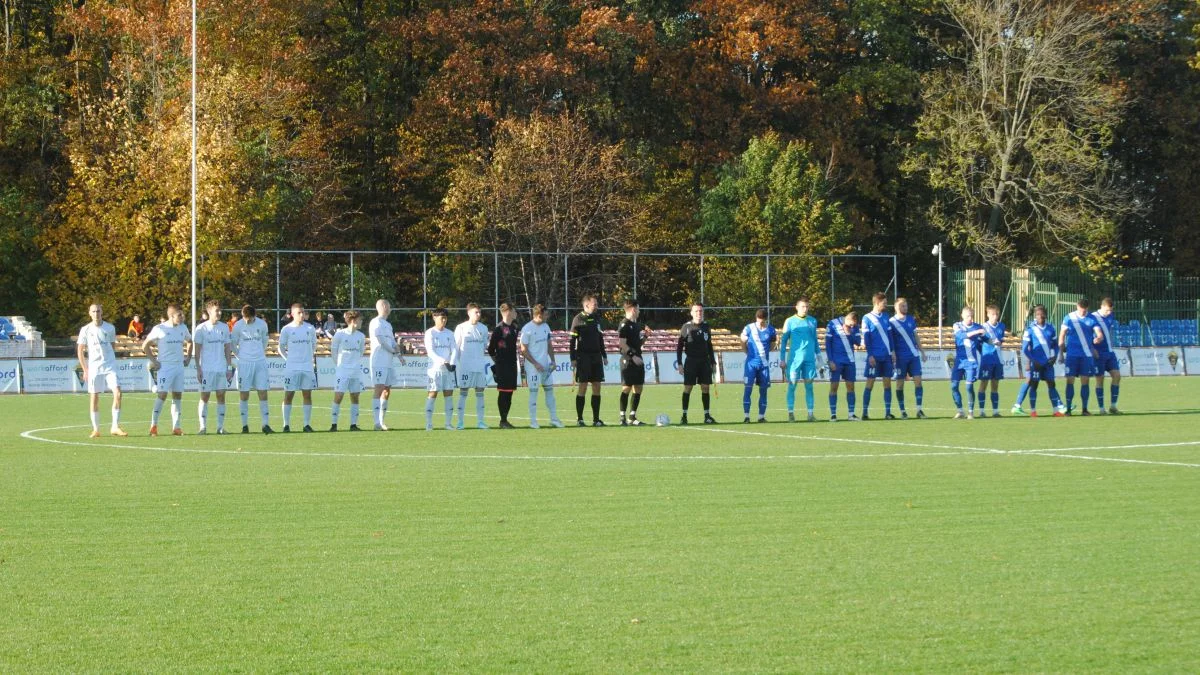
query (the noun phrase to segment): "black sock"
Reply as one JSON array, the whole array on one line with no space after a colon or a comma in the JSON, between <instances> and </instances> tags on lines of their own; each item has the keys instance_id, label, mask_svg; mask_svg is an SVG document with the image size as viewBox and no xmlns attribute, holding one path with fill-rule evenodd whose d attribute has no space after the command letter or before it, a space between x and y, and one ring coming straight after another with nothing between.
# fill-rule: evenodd
<instances>
[{"instance_id":1,"label":"black sock","mask_svg":"<svg viewBox=\"0 0 1200 675\"><path fill-rule=\"evenodd\" d=\"M705 414L705 415L709 415L710 407L710 394L707 392L702 392L702 402Z\"/></svg>"},{"instance_id":2,"label":"black sock","mask_svg":"<svg viewBox=\"0 0 1200 675\"><path fill-rule=\"evenodd\" d=\"M683 414L686 415L689 407L690 392L684 392L682 395L682 406Z\"/></svg>"},{"instance_id":3,"label":"black sock","mask_svg":"<svg viewBox=\"0 0 1200 675\"><path fill-rule=\"evenodd\" d=\"M624 417L626 411L630 396L629 392L622 392L620 395L620 402L619 407L621 416Z\"/></svg>"},{"instance_id":4,"label":"black sock","mask_svg":"<svg viewBox=\"0 0 1200 675\"><path fill-rule=\"evenodd\" d=\"M593 394L591 397L591 407L593 415L593 419L597 422L600 418L601 398L600 394Z\"/></svg>"},{"instance_id":5,"label":"black sock","mask_svg":"<svg viewBox=\"0 0 1200 675\"><path fill-rule=\"evenodd\" d=\"M580 394L576 395L576 401L577 419L583 420L585 401L585 396Z\"/></svg>"},{"instance_id":6,"label":"black sock","mask_svg":"<svg viewBox=\"0 0 1200 675\"><path fill-rule=\"evenodd\" d=\"M640 393L632 393L631 403L630 416L635 416L640 402Z\"/></svg>"},{"instance_id":7,"label":"black sock","mask_svg":"<svg viewBox=\"0 0 1200 675\"><path fill-rule=\"evenodd\" d=\"M508 422L508 415L511 407L513 392L500 391L498 397L498 406L501 419L502 422Z\"/></svg>"}]
</instances>

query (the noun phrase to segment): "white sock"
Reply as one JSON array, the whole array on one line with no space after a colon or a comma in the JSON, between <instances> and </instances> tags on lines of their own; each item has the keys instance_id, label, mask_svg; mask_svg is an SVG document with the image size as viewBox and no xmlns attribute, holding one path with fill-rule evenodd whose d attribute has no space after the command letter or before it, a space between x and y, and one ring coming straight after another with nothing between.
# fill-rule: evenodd
<instances>
[{"instance_id":1,"label":"white sock","mask_svg":"<svg viewBox=\"0 0 1200 675\"><path fill-rule=\"evenodd\" d=\"M485 413L485 400L484 393L478 390L475 395L477 422L481 424L484 423Z\"/></svg>"},{"instance_id":2,"label":"white sock","mask_svg":"<svg viewBox=\"0 0 1200 675\"><path fill-rule=\"evenodd\" d=\"M226 405L222 403L218 403L217 405L218 425L217 423L218 429L223 430L225 421L226 409Z\"/></svg>"},{"instance_id":3,"label":"white sock","mask_svg":"<svg viewBox=\"0 0 1200 675\"><path fill-rule=\"evenodd\" d=\"M181 400L172 398L171 403L172 429L176 429L180 428L181 422Z\"/></svg>"},{"instance_id":4,"label":"white sock","mask_svg":"<svg viewBox=\"0 0 1200 675\"><path fill-rule=\"evenodd\" d=\"M99 424L100 416L98 410L93 410L95 411L90 411L90 418L92 426L93 431L99 432Z\"/></svg>"},{"instance_id":5,"label":"white sock","mask_svg":"<svg viewBox=\"0 0 1200 675\"><path fill-rule=\"evenodd\" d=\"M431 398L426 398L425 412L426 426L428 427L432 426L432 422L433 416L435 399Z\"/></svg>"},{"instance_id":6,"label":"white sock","mask_svg":"<svg viewBox=\"0 0 1200 675\"><path fill-rule=\"evenodd\" d=\"M303 408L304 426L311 426L312 416L312 404L304 404Z\"/></svg>"},{"instance_id":7,"label":"white sock","mask_svg":"<svg viewBox=\"0 0 1200 675\"><path fill-rule=\"evenodd\" d=\"M557 420L558 416L556 410L556 401L553 387L544 387L543 390L544 391L546 404L551 420Z\"/></svg>"},{"instance_id":8,"label":"white sock","mask_svg":"<svg viewBox=\"0 0 1200 675\"><path fill-rule=\"evenodd\" d=\"M381 409L381 401L378 397L373 397L372 400L374 424L377 426L382 426Z\"/></svg>"},{"instance_id":9,"label":"white sock","mask_svg":"<svg viewBox=\"0 0 1200 675\"><path fill-rule=\"evenodd\" d=\"M331 406L331 424L336 425L338 424L340 415L341 404L337 402L333 402Z\"/></svg>"},{"instance_id":10,"label":"white sock","mask_svg":"<svg viewBox=\"0 0 1200 675\"><path fill-rule=\"evenodd\" d=\"M206 429L207 423L207 410L208 404L202 400L198 404L198 409L199 429Z\"/></svg>"},{"instance_id":11,"label":"white sock","mask_svg":"<svg viewBox=\"0 0 1200 675\"><path fill-rule=\"evenodd\" d=\"M120 420L120 408L115 407L111 409L112 417L112 428L114 429L119 428Z\"/></svg>"},{"instance_id":12,"label":"white sock","mask_svg":"<svg viewBox=\"0 0 1200 675\"><path fill-rule=\"evenodd\" d=\"M283 423L284 427L290 427L290 422L292 409L293 405L285 403L282 406L282 413Z\"/></svg>"},{"instance_id":13,"label":"white sock","mask_svg":"<svg viewBox=\"0 0 1200 675\"><path fill-rule=\"evenodd\" d=\"M357 426L359 415L359 403L351 403L350 410L350 424L353 426Z\"/></svg>"},{"instance_id":14,"label":"white sock","mask_svg":"<svg viewBox=\"0 0 1200 675\"><path fill-rule=\"evenodd\" d=\"M156 398L153 406L151 425L153 426L157 426L164 402L162 398Z\"/></svg>"},{"instance_id":15,"label":"white sock","mask_svg":"<svg viewBox=\"0 0 1200 675\"><path fill-rule=\"evenodd\" d=\"M239 403L239 410L241 418L242 426L248 426L249 403L248 400L240 400Z\"/></svg>"},{"instance_id":16,"label":"white sock","mask_svg":"<svg viewBox=\"0 0 1200 675\"><path fill-rule=\"evenodd\" d=\"M266 400L259 401L260 415L262 426L269 426L269 406Z\"/></svg>"},{"instance_id":17,"label":"white sock","mask_svg":"<svg viewBox=\"0 0 1200 675\"><path fill-rule=\"evenodd\" d=\"M448 426L452 424L453 418L453 398L450 396L443 396L444 408L445 424Z\"/></svg>"},{"instance_id":18,"label":"white sock","mask_svg":"<svg viewBox=\"0 0 1200 675\"><path fill-rule=\"evenodd\" d=\"M384 421L388 410L388 406L389 398L381 398L380 406L381 405L379 417L380 417L380 425L384 424Z\"/></svg>"},{"instance_id":19,"label":"white sock","mask_svg":"<svg viewBox=\"0 0 1200 675\"><path fill-rule=\"evenodd\" d=\"M462 390L457 400L457 420L459 425L464 424L465 404L467 394L466 390Z\"/></svg>"},{"instance_id":20,"label":"white sock","mask_svg":"<svg viewBox=\"0 0 1200 675\"><path fill-rule=\"evenodd\" d=\"M530 398L528 407L529 409L529 415L531 423L536 423L537 419L537 393L536 389L530 389Z\"/></svg>"}]
</instances>

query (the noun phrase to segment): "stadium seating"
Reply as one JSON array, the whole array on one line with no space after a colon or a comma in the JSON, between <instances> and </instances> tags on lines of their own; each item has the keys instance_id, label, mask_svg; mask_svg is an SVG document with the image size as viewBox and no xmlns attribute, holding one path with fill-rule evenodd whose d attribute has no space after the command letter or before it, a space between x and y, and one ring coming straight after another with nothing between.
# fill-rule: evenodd
<instances>
[{"instance_id":1,"label":"stadium seating","mask_svg":"<svg viewBox=\"0 0 1200 675\"><path fill-rule=\"evenodd\" d=\"M13 358L24 358L45 356L45 346L40 332L22 316L0 316L0 357Z\"/></svg>"}]
</instances>

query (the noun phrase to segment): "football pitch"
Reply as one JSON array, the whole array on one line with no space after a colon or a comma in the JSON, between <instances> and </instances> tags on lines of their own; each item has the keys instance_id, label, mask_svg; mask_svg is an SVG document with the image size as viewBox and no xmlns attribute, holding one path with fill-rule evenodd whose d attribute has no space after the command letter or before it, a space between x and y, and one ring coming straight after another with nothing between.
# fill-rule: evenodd
<instances>
[{"instance_id":1,"label":"football pitch","mask_svg":"<svg viewBox=\"0 0 1200 675\"><path fill-rule=\"evenodd\" d=\"M150 395L127 395L122 418L130 437L90 440L84 395L0 397L0 671L681 671L1198 671L1200 657L1200 378L1130 378L1122 381L1122 417L1009 418L1017 382L1004 382L1000 419L952 420L946 383L926 384L927 420L787 424L782 385L771 388L770 424L741 424L741 386L723 385L713 407L720 426L617 428L617 387L604 388L605 428L514 430L423 431L423 393L396 392L385 432L196 436L196 395L184 397L184 437L147 438ZM649 386L641 404L643 419L679 414L679 387ZM328 429L330 393L316 393L315 428ZM574 418L572 393L560 387L557 400L564 422ZM526 390L513 401L514 424L526 425ZM817 386L817 419L829 417L824 389ZM272 425L279 430L279 393L271 394ZM692 421L701 418L698 392L692 395ZM108 397L101 404L102 429L108 429ZM871 413L883 414L879 389ZM229 427L240 427L234 402Z\"/></svg>"}]
</instances>

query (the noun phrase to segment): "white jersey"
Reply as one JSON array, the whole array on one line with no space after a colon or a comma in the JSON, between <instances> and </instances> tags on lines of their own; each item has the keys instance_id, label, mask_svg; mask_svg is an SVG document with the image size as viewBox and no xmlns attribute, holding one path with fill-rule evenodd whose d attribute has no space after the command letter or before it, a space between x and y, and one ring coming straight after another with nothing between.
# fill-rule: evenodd
<instances>
[{"instance_id":1,"label":"white jersey","mask_svg":"<svg viewBox=\"0 0 1200 675\"><path fill-rule=\"evenodd\" d=\"M393 328L389 321L377 316L369 322L368 333L370 344L370 359L373 369L390 367L393 356L398 350Z\"/></svg>"},{"instance_id":2,"label":"white jersey","mask_svg":"<svg viewBox=\"0 0 1200 675\"><path fill-rule=\"evenodd\" d=\"M93 374L103 369L113 369L116 365L116 359L113 345L116 340L116 334L114 326L107 322L103 322L98 326L91 322L81 328L76 344L86 346L89 369Z\"/></svg>"},{"instance_id":3,"label":"white jersey","mask_svg":"<svg viewBox=\"0 0 1200 675\"><path fill-rule=\"evenodd\" d=\"M457 349L457 357L453 362L460 372L470 373L484 372L489 361L486 350L490 337L490 333L486 325L481 322L472 325L469 321L459 324L454 331L454 337Z\"/></svg>"},{"instance_id":4,"label":"white jersey","mask_svg":"<svg viewBox=\"0 0 1200 675\"><path fill-rule=\"evenodd\" d=\"M286 370L312 371L314 365L314 357L317 339L315 329L310 323L303 322L299 325L291 324L284 326L279 335L279 346L280 352L285 358Z\"/></svg>"},{"instance_id":5,"label":"white jersey","mask_svg":"<svg viewBox=\"0 0 1200 675\"><path fill-rule=\"evenodd\" d=\"M148 338L156 340L158 352L157 361L164 366L182 366L184 362L184 345L191 340L191 335L187 326L183 323L173 327L168 321L157 325L151 331Z\"/></svg>"},{"instance_id":6,"label":"white jersey","mask_svg":"<svg viewBox=\"0 0 1200 675\"><path fill-rule=\"evenodd\" d=\"M209 372L224 370L227 366L225 355L225 346L231 342L231 331L225 323L219 321L214 324L205 322L197 326L194 337L194 342L198 348L197 355L203 370Z\"/></svg>"},{"instance_id":7,"label":"white jersey","mask_svg":"<svg viewBox=\"0 0 1200 675\"><path fill-rule=\"evenodd\" d=\"M525 346L529 358L526 362L529 368L533 369L532 363L528 363L530 358L545 367L549 365L549 352L551 336L551 328L545 323L539 323L529 322L522 327L519 338L521 344Z\"/></svg>"},{"instance_id":8,"label":"white jersey","mask_svg":"<svg viewBox=\"0 0 1200 675\"><path fill-rule=\"evenodd\" d=\"M435 377L448 364L454 363L457 353L457 349L454 333L448 329L429 328L424 335L424 346L429 359L428 376Z\"/></svg>"},{"instance_id":9,"label":"white jersey","mask_svg":"<svg viewBox=\"0 0 1200 675\"><path fill-rule=\"evenodd\" d=\"M264 362L266 357L266 347L268 343L269 333L266 322L260 318L256 317L248 324L245 319L239 319L232 328L231 343L239 363Z\"/></svg>"},{"instance_id":10,"label":"white jersey","mask_svg":"<svg viewBox=\"0 0 1200 675\"><path fill-rule=\"evenodd\" d=\"M362 358L366 341L365 336L360 332L347 327L336 331L331 341L331 350L338 370L353 371L360 371Z\"/></svg>"}]
</instances>

